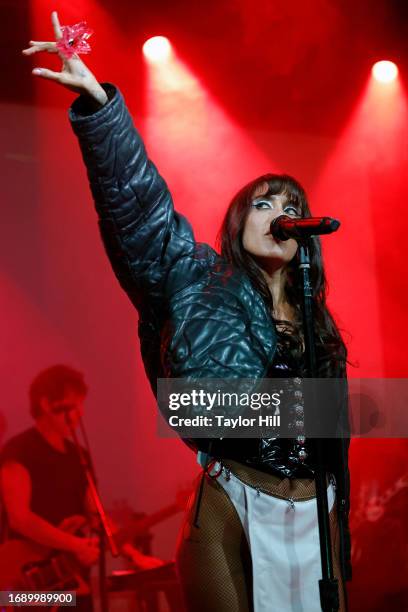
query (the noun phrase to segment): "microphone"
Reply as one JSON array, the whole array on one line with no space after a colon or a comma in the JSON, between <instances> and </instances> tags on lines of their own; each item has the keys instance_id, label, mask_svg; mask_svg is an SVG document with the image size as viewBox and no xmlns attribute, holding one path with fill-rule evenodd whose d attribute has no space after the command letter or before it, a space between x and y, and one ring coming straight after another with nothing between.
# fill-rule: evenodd
<instances>
[{"instance_id":1,"label":"microphone","mask_svg":"<svg viewBox=\"0 0 408 612\"><path fill-rule=\"evenodd\" d=\"M328 217L293 218L286 215L280 215L271 222L270 229L270 233L276 238L283 241L293 238L296 240L306 239L318 235L329 234L336 231L341 224L338 220Z\"/></svg>"}]
</instances>

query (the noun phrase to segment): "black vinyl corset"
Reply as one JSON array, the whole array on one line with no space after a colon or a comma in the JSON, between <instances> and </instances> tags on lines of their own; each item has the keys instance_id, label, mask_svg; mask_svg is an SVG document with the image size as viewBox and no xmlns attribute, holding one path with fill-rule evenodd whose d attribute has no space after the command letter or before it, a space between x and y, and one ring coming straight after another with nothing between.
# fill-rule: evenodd
<instances>
[{"instance_id":1,"label":"black vinyl corset","mask_svg":"<svg viewBox=\"0 0 408 612\"><path fill-rule=\"evenodd\" d=\"M293 438L284 438L280 436L279 428L275 428L272 437L270 430L267 437L258 440L258 451L256 455L248 456L241 455L239 459L243 463L274 474L284 478L307 477L313 477L314 473L313 466L315 456L313 440L306 439L304 432L304 412L302 386L303 358L296 359L288 349L278 342L274 359L268 371L268 378L279 379L284 379L279 390L282 402L281 407L281 420L285 420L287 427L295 433Z\"/></svg>"}]
</instances>

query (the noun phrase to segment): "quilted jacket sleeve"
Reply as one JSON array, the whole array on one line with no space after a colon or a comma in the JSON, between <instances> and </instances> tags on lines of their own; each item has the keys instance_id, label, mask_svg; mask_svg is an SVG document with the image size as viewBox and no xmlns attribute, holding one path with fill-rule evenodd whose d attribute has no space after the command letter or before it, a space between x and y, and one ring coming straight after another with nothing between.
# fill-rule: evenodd
<instances>
[{"instance_id":1,"label":"quilted jacket sleeve","mask_svg":"<svg viewBox=\"0 0 408 612\"><path fill-rule=\"evenodd\" d=\"M172 198L165 182L147 156L143 142L131 119L121 94L113 85L103 84L110 100L105 106L93 114L87 107L87 99L81 96L75 101L70 110L70 118L73 129L79 141L99 219L100 230L107 253L119 282L137 307L141 306L145 297L157 302L191 282L203 271L203 258L197 256L197 248L191 226L183 216L174 211Z\"/></svg>"}]
</instances>

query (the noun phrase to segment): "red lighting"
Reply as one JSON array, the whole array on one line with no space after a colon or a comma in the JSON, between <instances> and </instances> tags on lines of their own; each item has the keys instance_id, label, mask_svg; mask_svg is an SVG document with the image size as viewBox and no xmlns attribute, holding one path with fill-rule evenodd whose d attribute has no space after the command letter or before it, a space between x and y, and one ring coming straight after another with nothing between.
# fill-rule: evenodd
<instances>
[{"instance_id":1,"label":"red lighting","mask_svg":"<svg viewBox=\"0 0 408 612\"><path fill-rule=\"evenodd\" d=\"M149 39L144 43L143 48L143 52L146 58L150 61L155 62L159 62L167 60L171 54L171 45L169 41L166 37L162 36L156 36Z\"/></svg>"},{"instance_id":2,"label":"red lighting","mask_svg":"<svg viewBox=\"0 0 408 612\"><path fill-rule=\"evenodd\" d=\"M388 83L395 80L398 74L398 67L394 62L385 60L383 61L379 61L375 63L372 69L372 73L374 78L378 81L382 83Z\"/></svg>"}]
</instances>

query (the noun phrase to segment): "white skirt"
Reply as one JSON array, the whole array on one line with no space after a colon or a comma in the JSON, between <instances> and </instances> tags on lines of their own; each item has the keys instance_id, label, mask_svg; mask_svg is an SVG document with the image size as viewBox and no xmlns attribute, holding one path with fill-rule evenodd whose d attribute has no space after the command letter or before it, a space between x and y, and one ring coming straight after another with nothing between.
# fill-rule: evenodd
<instances>
[{"instance_id":1,"label":"white skirt","mask_svg":"<svg viewBox=\"0 0 408 612\"><path fill-rule=\"evenodd\" d=\"M281 499L250 487L224 468L217 481L227 493L238 514L247 538L252 558L253 578L253 596L254 612L269 612L276 610L280 612L321 612L319 589L318 581L322 578L316 499L297 501ZM329 513L335 501L335 489L331 481L327 489ZM213 474L221 468L217 462L213 467Z\"/></svg>"}]
</instances>

